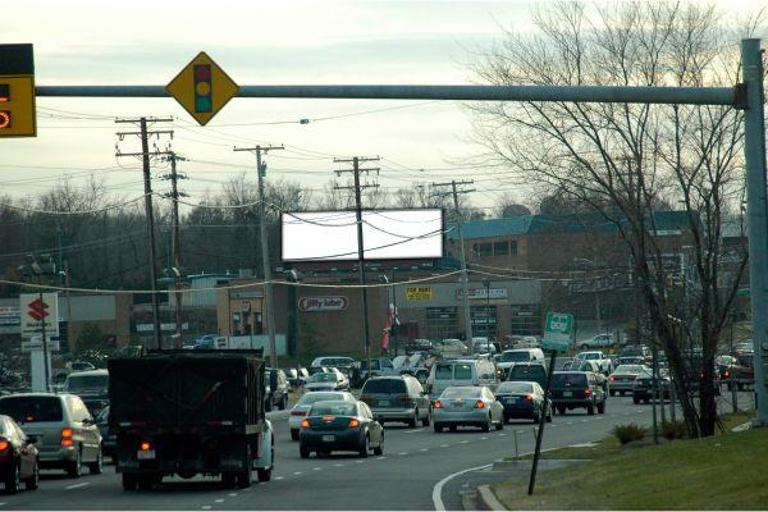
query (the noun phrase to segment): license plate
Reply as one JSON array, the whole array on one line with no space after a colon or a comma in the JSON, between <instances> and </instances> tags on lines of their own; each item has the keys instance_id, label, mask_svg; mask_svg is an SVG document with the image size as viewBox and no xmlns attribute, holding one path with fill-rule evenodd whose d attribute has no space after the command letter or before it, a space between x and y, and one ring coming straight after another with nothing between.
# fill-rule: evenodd
<instances>
[{"instance_id":1,"label":"license plate","mask_svg":"<svg viewBox=\"0 0 768 512\"><path fill-rule=\"evenodd\" d=\"M573 396L573 392L571 391L563 391L563 397L571 397Z\"/></svg>"},{"instance_id":2,"label":"license plate","mask_svg":"<svg viewBox=\"0 0 768 512\"><path fill-rule=\"evenodd\" d=\"M379 406L388 406L390 405L390 401L388 400L379 400L378 403Z\"/></svg>"},{"instance_id":3,"label":"license plate","mask_svg":"<svg viewBox=\"0 0 768 512\"><path fill-rule=\"evenodd\" d=\"M517 403L517 398L513 397L510 397L506 399L506 403L513 404Z\"/></svg>"},{"instance_id":4,"label":"license plate","mask_svg":"<svg viewBox=\"0 0 768 512\"><path fill-rule=\"evenodd\" d=\"M322 441L325 442L334 442L335 440L335 435L323 435L322 437Z\"/></svg>"},{"instance_id":5,"label":"license plate","mask_svg":"<svg viewBox=\"0 0 768 512\"><path fill-rule=\"evenodd\" d=\"M140 460L154 460L155 458L155 450L141 450L137 452L137 459Z\"/></svg>"}]
</instances>

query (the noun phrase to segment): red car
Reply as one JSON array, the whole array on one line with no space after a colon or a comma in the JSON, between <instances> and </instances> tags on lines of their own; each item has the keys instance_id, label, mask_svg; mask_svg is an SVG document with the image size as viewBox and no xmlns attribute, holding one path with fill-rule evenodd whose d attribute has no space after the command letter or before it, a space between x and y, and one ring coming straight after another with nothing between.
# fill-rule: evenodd
<instances>
[{"instance_id":1,"label":"red car","mask_svg":"<svg viewBox=\"0 0 768 512\"><path fill-rule=\"evenodd\" d=\"M735 387L739 390L743 390L745 387L754 385L754 355L750 352L744 352L736 355L735 362L727 366L723 372L722 377L723 382L726 382L729 390Z\"/></svg>"},{"instance_id":2,"label":"red car","mask_svg":"<svg viewBox=\"0 0 768 512\"><path fill-rule=\"evenodd\" d=\"M27 490L34 490L38 488L39 476L39 470L38 451L34 444L38 440L33 436L28 436L10 416L0 415L0 479L4 482L6 494L14 494L20 490L20 485L23 481Z\"/></svg>"}]
</instances>

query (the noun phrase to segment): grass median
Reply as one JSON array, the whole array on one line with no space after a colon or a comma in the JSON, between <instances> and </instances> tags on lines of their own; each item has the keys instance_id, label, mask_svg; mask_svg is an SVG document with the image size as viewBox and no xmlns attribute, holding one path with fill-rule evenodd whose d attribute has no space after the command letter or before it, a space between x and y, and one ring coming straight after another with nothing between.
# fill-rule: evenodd
<instances>
[{"instance_id":1,"label":"grass median","mask_svg":"<svg viewBox=\"0 0 768 512\"><path fill-rule=\"evenodd\" d=\"M768 472L768 429L763 428L739 433L729 433L700 440L686 440L639 448L622 447L612 436L592 446L559 449L547 452L542 456L557 459L592 459L587 464L542 472L538 475L534 496L527 496L527 475L492 486L492 490L503 504L510 510L656 510L663 509L742 510L765 509L768 498L768 487L765 483Z\"/></svg>"}]
</instances>

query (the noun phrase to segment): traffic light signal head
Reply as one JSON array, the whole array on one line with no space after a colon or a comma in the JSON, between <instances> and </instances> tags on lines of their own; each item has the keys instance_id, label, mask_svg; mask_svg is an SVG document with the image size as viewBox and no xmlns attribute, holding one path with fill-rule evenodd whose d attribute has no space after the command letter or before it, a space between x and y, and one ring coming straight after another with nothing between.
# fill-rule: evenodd
<instances>
[{"instance_id":1,"label":"traffic light signal head","mask_svg":"<svg viewBox=\"0 0 768 512\"><path fill-rule=\"evenodd\" d=\"M10 101L10 88L9 84L0 83L0 130L12 128L11 127L12 114L10 110L3 110L2 107Z\"/></svg>"},{"instance_id":2,"label":"traffic light signal head","mask_svg":"<svg viewBox=\"0 0 768 512\"><path fill-rule=\"evenodd\" d=\"M194 65L194 74L195 112L212 112L213 108L212 100L211 73L211 66L207 64L201 65Z\"/></svg>"},{"instance_id":3,"label":"traffic light signal head","mask_svg":"<svg viewBox=\"0 0 768 512\"><path fill-rule=\"evenodd\" d=\"M31 44L0 44L0 137L13 137L36 136L36 129L34 73L33 49Z\"/></svg>"}]
</instances>

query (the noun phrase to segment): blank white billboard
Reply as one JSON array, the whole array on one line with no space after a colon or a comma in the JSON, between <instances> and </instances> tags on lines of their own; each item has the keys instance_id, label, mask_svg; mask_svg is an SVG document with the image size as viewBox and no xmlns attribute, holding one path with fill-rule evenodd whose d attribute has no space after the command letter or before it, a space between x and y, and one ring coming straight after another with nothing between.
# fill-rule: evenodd
<instances>
[{"instance_id":1,"label":"blank white billboard","mask_svg":"<svg viewBox=\"0 0 768 512\"><path fill-rule=\"evenodd\" d=\"M439 209L362 211L364 254L365 260L402 259L434 259L443 257L443 212ZM358 259L357 232L356 216L354 211L330 211L326 212L307 212L285 213L281 216L282 238L282 259L289 262L306 261L341 261Z\"/></svg>"}]
</instances>

